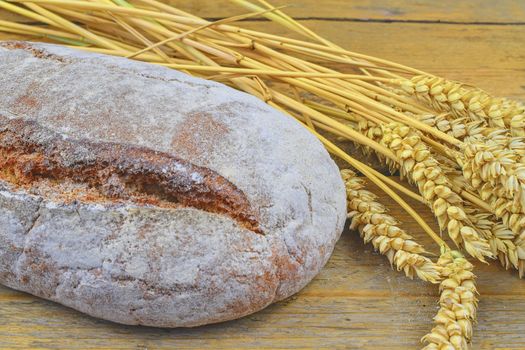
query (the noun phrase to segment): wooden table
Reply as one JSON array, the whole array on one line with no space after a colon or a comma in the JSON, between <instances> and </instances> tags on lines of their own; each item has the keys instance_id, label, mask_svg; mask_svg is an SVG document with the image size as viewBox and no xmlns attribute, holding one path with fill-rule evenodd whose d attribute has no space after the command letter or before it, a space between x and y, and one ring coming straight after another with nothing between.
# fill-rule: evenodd
<instances>
[{"instance_id":1,"label":"wooden table","mask_svg":"<svg viewBox=\"0 0 525 350\"><path fill-rule=\"evenodd\" d=\"M94 319L56 304L5 288L0 287L0 349L248 349L306 348L325 349L416 349L419 345L419 338L431 328L431 319L436 311L437 287L406 279L402 274L392 270L385 258L373 252L371 245L364 246L355 232L345 232L336 247L334 255L318 277L297 295L240 320L193 329L168 330L122 326ZM273 0L276 5L295 3L286 11L320 34L347 48L389 59L454 79L475 84L495 94L525 99L525 0L423 1L412 2L379 0ZM477 271L481 300L475 336L475 349L525 349L525 282L518 279L515 272L506 271L495 263L490 266L478 264ZM190 2L176 1L180 7L209 18L218 18L247 12L222 0L195 0ZM285 33L284 29L265 21L248 21L245 26ZM417 236L423 236L420 229L408 219L404 228ZM429 222L435 222L427 209L416 203L412 203ZM391 207L393 215L400 218L406 217L399 208ZM0 39L14 38L0 33ZM8 14L0 13L0 18L6 18Z\"/></svg>"}]
</instances>

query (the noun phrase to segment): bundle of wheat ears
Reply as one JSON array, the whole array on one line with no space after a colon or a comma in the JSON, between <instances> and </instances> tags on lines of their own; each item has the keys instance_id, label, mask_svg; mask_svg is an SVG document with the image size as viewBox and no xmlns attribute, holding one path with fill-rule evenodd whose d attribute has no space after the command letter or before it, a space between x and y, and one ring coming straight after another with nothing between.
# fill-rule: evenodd
<instances>
[{"instance_id":1,"label":"bundle of wheat ears","mask_svg":"<svg viewBox=\"0 0 525 350\"><path fill-rule=\"evenodd\" d=\"M365 190L365 180L350 170L341 171L347 191L349 217L354 228L398 269L407 275L440 285L440 309L434 320L436 325L423 339L426 349L465 349L470 345L477 304L473 267L464 256L490 263L496 258L506 268L516 269L521 278L525 273L525 106L519 102L492 96L478 88L451 81L399 64L344 49L319 36L265 1L231 0L245 9L246 14L211 22L155 0L0 0L0 7L30 20L30 25L9 21L0 21L0 31L33 36L37 39L56 42L88 51L126 57L174 68L193 75L222 82L256 96L275 108L296 119L318 137L330 152L375 184L399 204L437 244L438 258L436 262L417 241L417 236L404 231L373 194ZM365 152L374 153L395 172L408 179L415 187L408 188L355 159L335 144L342 139L360 145ZM231 23L256 16L263 16L287 28L293 38L247 29ZM398 193L428 205L436 217L442 234L435 233ZM334 64L345 69L344 73L333 68Z\"/></svg>"}]
</instances>

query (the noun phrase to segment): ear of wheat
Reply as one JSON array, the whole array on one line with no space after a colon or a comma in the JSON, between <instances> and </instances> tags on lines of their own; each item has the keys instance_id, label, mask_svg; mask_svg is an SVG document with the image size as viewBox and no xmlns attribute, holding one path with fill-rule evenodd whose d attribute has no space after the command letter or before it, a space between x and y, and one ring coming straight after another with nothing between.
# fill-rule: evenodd
<instances>
[{"instance_id":1,"label":"ear of wheat","mask_svg":"<svg viewBox=\"0 0 525 350\"><path fill-rule=\"evenodd\" d=\"M440 271L438 266L422 254L426 253L425 249L415 241L413 237L399 227L399 221L387 214L387 209L377 201L377 196L365 189L364 180L356 177L355 173L347 169L341 171L347 192L348 216L351 220L350 228L359 231L365 243L371 243L376 250L387 257L391 265L395 265L398 271L404 271L409 278L416 276L425 281L436 283L440 278Z\"/></svg>"},{"instance_id":2,"label":"ear of wheat","mask_svg":"<svg viewBox=\"0 0 525 350\"><path fill-rule=\"evenodd\" d=\"M402 79L395 81L403 90L410 95L414 96L423 101L437 110L449 112L459 118L464 117L472 121L482 121L493 127L501 129L509 129L512 136L525 136L525 104L504 98L497 98L478 88L455 82L438 77L423 75L415 76L410 79Z\"/></svg>"},{"instance_id":3,"label":"ear of wheat","mask_svg":"<svg viewBox=\"0 0 525 350\"><path fill-rule=\"evenodd\" d=\"M438 163L432 156L428 148L421 140L419 136L408 127L400 124L389 124L383 126L383 135L381 143L394 151L400 161L401 169L418 187L421 194L429 203L436 217L441 228L449 233L450 238L459 246L464 247L468 253L484 262L484 257L492 257L489 245L478 233L469 220L464 210L462 198L451 189L451 184Z\"/></svg>"},{"instance_id":4,"label":"ear of wheat","mask_svg":"<svg viewBox=\"0 0 525 350\"><path fill-rule=\"evenodd\" d=\"M493 255L497 257L502 265L505 269L513 268L520 269L520 274L522 270L519 265L521 260L518 251L519 247L515 244L514 240L515 238L514 233L492 214L484 211L478 208L470 207L467 210L472 221L482 235L489 243Z\"/></svg>"},{"instance_id":5,"label":"ear of wheat","mask_svg":"<svg viewBox=\"0 0 525 350\"><path fill-rule=\"evenodd\" d=\"M425 335L422 340L429 344L423 348L426 350L439 350L443 349L460 350L468 350L472 339L473 325L476 319L476 312L478 303L475 282L475 275L472 273L473 267L458 251L444 251L438 260L437 264L442 267L442 273L443 279L440 284L440 308L434 319L436 325L429 334Z\"/></svg>"},{"instance_id":6,"label":"ear of wheat","mask_svg":"<svg viewBox=\"0 0 525 350\"><path fill-rule=\"evenodd\" d=\"M489 244L493 256L498 258L503 266L507 269L511 267L518 269L521 276L523 273L523 262L519 254L524 250L519 245L523 243L523 239L520 239L517 246L514 240L514 235L511 230L490 212L490 205L486 205L481 208L471 205L467 200L463 209L466 213L466 218L475 229L478 236ZM445 175L447 186L455 193L465 195L467 199L474 200L477 204L483 201L477 197L471 193L475 191L464 179L461 173L455 169L456 163L447 158L437 154L432 154L433 158L441 160L433 163L444 171L440 171ZM381 127L376 125L355 115L352 122L344 122L354 128L373 140L380 141L383 135L383 131ZM395 170L399 169L400 165L389 161L389 165ZM436 120L436 116L427 115L426 121ZM482 134L474 136L474 138L484 137ZM432 203L427 202L432 209ZM514 221L514 226L518 223ZM370 151L365 148L365 151Z\"/></svg>"},{"instance_id":7,"label":"ear of wheat","mask_svg":"<svg viewBox=\"0 0 525 350\"><path fill-rule=\"evenodd\" d=\"M469 121L464 117L457 118L449 113L442 113L440 114L430 114L414 115L414 117L429 125L438 129L443 132L448 134L459 140L468 142L469 141L479 139L484 136L483 134L487 129L485 121Z\"/></svg>"},{"instance_id":8,"label":"ear of wheat","mask_svg":"<svg viewBox=\"0 0 525 350\"><path fill-rule=\"evenodd\" d=\"M525 120L523 103L493 96L477 88L437 77L423 71L383 59L344 49L319 36L265 1L231 0L252 12L212 22L156 0L18 0L9 2L0 0L0 8L31 20L32 24L0 20L0 31L56 42L83 50L131 58L169 67L197 76L222 82L260 98L273 107L296 119L321 140L328 150L357 170L399 204L444 251L437 265L426 257L415 236L403 231L372 194L363 188L362 181L349 172L343 173L347 184L348 204L353 227L395 266L411 277L416 276L430 282L442 281L441 311L436 318L436 328L426 337L428 349L462 348L470 341L476 303L471 265L459 253L450 251L445 241L397 194L402 194L431 206L441 229L461 248L480 260L496 255L506 267L518 268L522 276L525 269L525 200L523 183L525 158L523 143ZM367 153L374 153L414 184L419 194L357 161L331 141L333 137L354 142ZM256 16L263 16L300 35L304 40L248 29L233 23ZM345 73L334 69L334 63L345 67Z\"/></svg>"}]
</instances>

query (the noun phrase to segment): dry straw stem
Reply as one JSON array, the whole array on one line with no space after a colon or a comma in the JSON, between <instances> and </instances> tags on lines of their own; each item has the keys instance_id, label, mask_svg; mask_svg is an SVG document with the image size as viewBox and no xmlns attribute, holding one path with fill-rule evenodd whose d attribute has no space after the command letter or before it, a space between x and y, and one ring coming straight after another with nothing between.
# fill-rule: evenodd
<instances>
[{"instance_id":1,"label":"dry straw stem","mask_svg":"<svg viewBox=\"0 0 525 350\"><path fill-rule=\"evenodd\" d=\"M389 67L394 67L407 72L410 72L414 74L427 74L419 70L386 60L375 57L353 52L346 50L323 38L318 35L290 17L279 11L277 13L281 18L276 20L280 23L297 32L321 43L322 45L309 44L312 47L330 52L336 53L356 59L383 64ZM260 7L246 0L231 0L234 2L247 8L260 10ZM263 0L259 0L263 5L270 6L268 3ZM271 19L273 19L270 14L264 16Z\"/></svg>"},{"instance_id":2,"label":"dry straw stem","mask_svg":"<svg viewBox=\"0 0 525 350\"><path fill-rule=\"evenodd\" d=\"M469 262L457 251L445 251L441 255L437 263L442 268L441 273L443 279L440 284L440 308L434 319L436 325L429 334L425 335L421 340L429 344L424 347L424 350L469 350L472 337L473 325L476 319L476 312L478 301L476 297L477 293L475 282L475 276L472 271L474 266Z\"/></svg>"},{"instance_id":3,"label":"dry straw stem","mask_svg":"<svg viewBox=\"0 0 525 350\"><path fill-rule=\"evenodd\" d=\"M53 25L62 27L71 31L72 32L88 39L104 48L120 51L122 49L119 45L112 42L94 34L88 30L85 29L44 8L32 3L29 3L25 5L32 9L36 12L52 21Z\"/></svg>"},{"instance_id":4,"label":"dry straw stem","mask_svg":"<svg viewBox=\"0 0 525 350\"><path fill-rule=\"evenodd\" d=\"M480 236L469 220L464 210L462 198L453 191L451 184L440 165L432 156L430 151L417 133L407 126L399 124L382 125L382 138L381 143L397 154L401 172L417 185L420 193L427 201L438 221L440 228L447 231L451 239L460 247L464 247L469 254L484 262L486 257L493 257L488 242Z\"/></svg>"},{"instance_id":5,"label":"dry straw stem","mask_svg":"<svg viewBox=\"0 0 525 350\"><path fill-rule=\"evenodd\" d=\"M464 117L471 121L485 121L489 126L501 129L509 129L512 136L525 136L525 104L512 100L504 98L494 97L479 88L469 86L442 78L425 75L414 76L410 79L404 79L394 80L394 83L400 85L405 92L418 98L439 111L450 112L459 118Z\"/></svg>"},{"instance_id":6,"label":"dry straw stem","mask_svg":"<svg viewBox=\"0 0 525 350\"><path fill-rule=\"evenodd\" d=\"M168 38L158 42L154 44L150 44L145 48L138 51L130 55L126 56L126 58L132 58L140 54L151 50L155 50L162 46L174 41L180 40L188 36L193 33L197 32L210 27L225 23L233 22L238 21L252 17L256 17L268 12L274 11L277 9L273 8L267 10L253 13L226 18L213 22L188 30L185 32ZM176 66L172 68L177 68Z\"/></svg>"},{"instance_id":7,"label":"dry straw stem","mask_svg":"<svg viewBox=\"0 0 525 350\"><path fill-rule=\"evenodd\" d=\"M372 182L376 185L389 196L407 212L420 226L440 247L448 247L446 243L442 240L440 236L436 234L419 214L377 176L375 171L364 164L356 160L347 154L338 147L314 130L310 129L306 126L325 146L329 152L345 161L351 166L359 171L363 174Z\"/></svg>"},{"instance_id":8,"label":"dry straw stem","mask_svg":"<svg viewBox=\"0 0 525 350\"><path fill-rule=\"evenodd\" d=\"M356 177L355 173L350 170L342 170L341 174L345 183L347 196L348 216L351 220L350 228L358 230L366 243L372 243L375 249L387 257L391 265L395 265L398 271L404 271L409 278L416 276L426 282L437 283L440 277L440 269L428 258L422 255L425 251L423 247L414 241L413 237L400 228L397 220L386 213L387 209L377 201L377 197L372 193L364 189L364 180Z\"/></svg>"},{"instance_id":9,"label":"dry straw stem","mask_svg":"<svg viewBox=\"0 0 525 350\"><path fill-rule=\"evenodd\" d=\"M425 199L418 194L409 189L401 184L391 179L391 177L386 176L372 168L354 159L347 154L345 152L345 156L341 158L348 161L349 157L354 160L349 162L349 163L357 168L362 169L366 169L365 173L369 174L392 188L405 195L423 204L427 204L426 203ZM307 125L309 129L314 130L315 127L325 130L335 135L342 136L341 138L345 140L348 139L341 134L337 130L324 126L315 122L310 126L307 121L302 118L295 116L295 118L303 122ZM341 157L343 151L339 152L335 152L330 146L325 144L329 151L335 155ZM328 140L322 138L322 142L328 142ZM363 149L367 149L365 146Z\"/></svg>"},{"instance_id":10,"label":"dry straw stem","mask_svg":"<svg viewBox=\"0 0 525 350\"><path fill-rule=\"evenodd\" d=\"M196 19L155 11L98 3L79 1L53 0L36 0L31 4L40 13L51 19L59 26L80 35L85 36L106 49L113 49L116 53L126 56L121 47L116 47L112 41L107 40L102 36L89 33L71 22L43 8L42 6L59 5L63 8L99 10L102 14L109 13L121 15L121 19L141 28L149 34L164 41L168 38L177 37L178 33L173 32L174 24L179 23L196 25ZM438 130L398 112L387 104L376 101L375 97L380 96L384 102L397 103L406 108L411 108L408 103L386 96L388 92L378 95L376 90L373 94L368 93L372 88L340 89L325 81L310 79L276 76L281 80L324 98L335 99L339 102L375 110L385 115L390 120L398 120L424 131L446 142L457 146L462 145L460 141ZM220 66L209 59L208 55L220 57L230 63L236 63L247 68L270 69L271 67L255 59L254 50L242 51L240 55L222 46L202 37L191 39L185 36L179 39L181 43L185 45L181 53L187 58L212 66ZM257 42L255 51L261 51L262 55L273 56L272 62L277 58L287 61L294 65L313 66L312 62L308 63L288 55L283 55ZM138 17L153 18L159 22L171 28L172 30L153 22L145 20ZM237 35L234 39L238 41L253 42L253 40ZM327 54L320 51L313 51L318 57L327 58ZM170 42L165 43L173 49L178 49ZM222 28L222 25L216 25L213 29ZM209 21L200 24L209 25ZM333 55L334 60L339 56ZM382 90L377 86L373 88ZM96 26L92 22L90 26Z\"/></svg>"},{"instance_id":11,"label":"dry straw stem","mask_svg":"<svg viewBox=\"0 0 525 350\"><path fill-rule=\"evenodd\" d=\"M118 1L119 5L125 6L118 6L109 2L102 3L98 2L73 1L57 0L32 0L30 1L13 1L11 2L32 3L37 3L42 6L57 5L68 8L90 10L91 12L98 11L117 13L125 15L134 18L147 18L154 19L161 23L173 26L178 24L195 25L208 25L210 22L153 0L139 1L153 7L153 9L147 9L135 8L124 1ZM274 40L283 41L292 45L299 44L299 47L312 47L324 51L331 51L349 53L343 49L331 48L325 46L273 35L226 25L217 25L215 29L234 34L244 34L250 36L261 37ZM374 59L378 62L384 62L403 71L414 72L419 71L398 64L378 59ZM361 60L345 60L345 63L370 67L377 67ZM262 12L268 12L264 8L256 7ZM237 36L234 38L238 39L241 37ZM374 60L371 56L370 60ZM323 54L319 51L318 54ZM337 56L333 56L337 59ZM161 11L156 10L161 9Z\"/></svg>"},{"instance_id":12,"label":"dry straw stem","mask_svg":"<svg viewBox=\"0 0 525 350\"><path fill-rule=\"evenodd\" d=\"M171 68L181 70L185 70L199 72L228 73L243 75L250 75L274 77L284 77L307 78L330 78L351 79L375 81L385 79L389 79L371 76L366 76L354 74L330 73L312 72L277 70L252 69L248 68L226 67L214 67L194 65L173 64L167 63L158 63L161 65Z\"/></svg>"},{"instance_id":13,"label":"dry straw stem","mask_svg":"<svg viewBox=\"0 0 525 350\"><path fill-rule=\"evenodd\" d=\"M341 89L341 87L325 81L321 82L317 79L308 80L303 78L294 79L283 77L284 78L276 77L290 85L294 85L308 92L330 101L336 104L345 106L355 109L366 109L370 115L373 110L374 116L385 122L389 122L393 120L400 120L409 125L431 134L439 139L454 145L462 145L460 141L427 125L405 115L397 111L389 106L376 101L378 95L374 94L367 96L354 88ZM279 57L286 59L283 55L272 51L265 49L265 53L270 54L275 54ZM403 107L404 102L396 102ZM292 59L297 65L298 59ZM263 49L260 45L255 47ZM244 63L252 66L249 62ZM344 82L339 84L345 86ZM396 101L388 100L392 103ZM270 68L268 65L263 67ZM304 66L299 68L306 68Z\"/></svg>"}]
</instances>

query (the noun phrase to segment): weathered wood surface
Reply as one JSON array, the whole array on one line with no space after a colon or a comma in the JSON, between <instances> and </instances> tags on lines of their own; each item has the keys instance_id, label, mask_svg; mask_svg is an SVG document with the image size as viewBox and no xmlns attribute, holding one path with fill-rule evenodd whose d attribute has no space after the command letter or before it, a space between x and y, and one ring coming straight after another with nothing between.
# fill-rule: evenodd
<instances>
[{"instance_id":1,"label":"weathered wood surface","mask_svg":"<svg viewBox=\"0 0 525 350\"><path fill-rule=\"evenodd\" d=\"M249 349L309 348L322 349L417 349L420 337L431 328L431 319L436 310L437 287L406 279L402 274L392 270L384 257L374 254L370 246L364 246L355 232L345 232L336 247L335 253L320 275L308 286L294 297L240 320L192 329L168 330L122 326L94 319L60 306L0 286L0 349ZM296 0L287 12L305 19L304 23L324 36L347 48L403 63L437 74L475 84L495 93L525 100L525 2L508 0L495 2L487 0L465 1L420 1L416 2L357 0L352 1L332 0L326 1ZM478 323L475 335L475 349L525 349L525 288L514 272L504 270L495 263L489 266L477 264L477 273L481 298ZM183 8L203 16L216 18L247 12L224 1L199 0L188 2L173 1ZM403 226L431 248L431 243L399 208L391 207L393 215L407 223ZM249 27L284 33L283 29L264 21L250 21L242 24ZM434 222L431 213L420 204L412 203L429 222ZM276 5L291 3L285 0L275 0ZM0 33L0 39L16 38ZM0 12L0 19L8 18L5 13ZM444 25L438 21L456 22Z\"/></svg>"},{"instance_id":2,"label":"weathered wood surface","mask_svg":"<svg viewBox=\"0 0 525 350\"><path fill-rule=\"evenodd\" d=\"M491 0L462 1L452 0L434 1L418 1L366 0L352 1L330 0L275 0L270 2L274 6L287 6L284 10L289 14L300 19L312 19L319 18L327 20L353 20L364 21L368 20L391 21L409 21L450 22L471 23L475 22L492 23L509 23L523 22L525 13L525 2L517 0L502 0L495 2ZM194 0L184 5L188 10L201 16L214 18L230 16L234 13L244 13L236 3L227 3L223 1ZM178 0L171 0L167 2L179 6L182 2Z\"/></svg>"}]
</instances>

